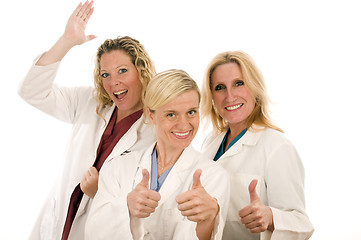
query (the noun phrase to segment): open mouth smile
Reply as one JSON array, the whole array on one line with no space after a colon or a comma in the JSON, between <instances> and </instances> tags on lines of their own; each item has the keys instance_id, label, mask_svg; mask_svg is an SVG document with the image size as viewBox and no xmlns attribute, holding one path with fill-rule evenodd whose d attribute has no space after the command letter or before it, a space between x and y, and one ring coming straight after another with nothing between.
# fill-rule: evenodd
<instances>
[{"instance_id":1,"label":"open mouth smile","mask_svg":"<svg viewBox=\"0 0 361 240\"><path fill-rule=\"evenodd\" d=\"M117 99L121 99L128 91L129 90L120 90L122 91L114 92L113 94Z\"/></svg>"},{"instance_id":2,"label":"open mouth smile","mask_svg":"<svg viewBox=\"0 0 361 240\"><path fill-rule=\"evenodd\" d=\"M225 109L231 111L241 108L244 104L242 103L243 104L232 105L234 106L225 107Z\"/></svg>"}]
</instances>

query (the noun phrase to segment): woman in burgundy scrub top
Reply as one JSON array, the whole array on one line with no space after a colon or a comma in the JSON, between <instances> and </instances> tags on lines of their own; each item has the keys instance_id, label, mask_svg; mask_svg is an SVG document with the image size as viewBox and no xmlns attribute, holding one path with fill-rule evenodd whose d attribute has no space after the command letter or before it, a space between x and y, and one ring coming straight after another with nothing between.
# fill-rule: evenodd
<instances>
[{"instance_id":1,"label":"woman in burgundy scrub top","mask_svg":"<svg viewBox=\"0 0 361 240\"><path fill-rule=\"evenodd\" d=\"M143 106L141 95L151 78L155 73L155 68L145 49L137 40L127 37L106 40L97 50L94 74L94 81L95 87L83 87L71 88L58 86L54 81L61 61L68 51L76 45L80 45L95 38L95 35L86 35L85 30L87 23L93 12L93 2L87 2L79 4L68 20L64 33L49 50L37 58L19 87L18 93L25 101L42 111L60 120L73 124L72 132L65 159L63 173L51 192L42 209L29 239L84 239L84 228L89 209L98 186L98 173L104 162L113 157L134 149L140 149L154 141L152 129L143 123Z\"/></svg>"}]
</instances>

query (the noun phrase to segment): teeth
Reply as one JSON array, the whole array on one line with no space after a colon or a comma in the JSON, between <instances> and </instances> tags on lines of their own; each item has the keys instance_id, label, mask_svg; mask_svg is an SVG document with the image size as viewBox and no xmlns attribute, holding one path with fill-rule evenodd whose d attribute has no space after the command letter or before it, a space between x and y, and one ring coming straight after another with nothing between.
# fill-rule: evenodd
<instances>
[{"instance_id":1,"label":"teeth","mask_svg":"<svg viewBox=\"0 0 361 240\"><path fill-rule=\"evenodd\" d=\"M185 133L178 133L174 132L175 135L180 136L182 136L180 137L188 135L190 131L189 131Z\"/></svg>"},{"instance_id":2,"label":"teeth","mask_svg":"<svg viewBox=\"0 0 361 240\"><path fill-rule=\"evenodd\" d=\"M242 104L238 104L240 105L235 105L230 107L226 107L227 110L234 110L241 107L242 106L244 105Z\"/></svg>"},{"instance_id":3,"label":"teeth","mask_svg":"<svg viewBox=\"0 0 361 240\"><path fill-rule=\"evenodd\" d=\"M122 90L118 92L114 92L114 95L119 95L123 93L127 92L127 90Z\"/></svg>"}]
</instances>

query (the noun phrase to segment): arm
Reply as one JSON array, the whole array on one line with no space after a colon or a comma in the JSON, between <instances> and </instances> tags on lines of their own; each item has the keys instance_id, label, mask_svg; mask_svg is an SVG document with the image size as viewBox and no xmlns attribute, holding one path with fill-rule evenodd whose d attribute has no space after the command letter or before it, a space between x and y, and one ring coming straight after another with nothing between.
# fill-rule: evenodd
<instances>
[{"instance_id":1,"label":"arm","mask_svg":"<svg viewBox=\"0 0 361 240\"><path fill-rule=\"evenodd\" d=\"M161 197L159 193L149 189L149 180L150 176L148 170L144 169L143 168L142 173L143 177L140 183L136 186L134 190L130 192L127 196L127 204L129 211L129 215L133 217L142 218L149 217L151 213L155 212L155 210Z\"/></svg>"},{"instance_id":2,"label":"arm","mask_svg":"<svg viewBox=\"0 0 361 240\"><path fill-rule=\"evenodd\" d=\"M93 13L92 2L86 2L84 5L80 3L69 19L64 33L52 48L41 56L36 63L30 70L19 86L18 93L26 102L40 110L60 120L71 123L73 122L80 107L84 106L92 95L92 89L88 88L72 88L60 87L54 84L55 77L60 64L59 62L72 47L95 38L93 35L86 36L84 33L87 21Z\"/></svg>"},{"instance_id":3,"label":"arm","mask_svg":"<svg viewBox=\"0 0 361 240\"><path fill-rule=\"evenodd\" d=\"M300 158L296 150L292 144L288 142L281 145L272 152L269 156L265 178L267 185L267 189L268 205L271 209L273 214L273 223L274 229L270 239L274 240L281 239L297 239L301 240L308 239L312 234L314 230L312 225L305 211L304 182L304 169Z\"/></svg>"},{"instance_id":4,"label":"arm","mask_svg":"<svg viewBox=\"0 0 361 240\"><path fill-rule=\"evenodd\" d=\"M210 239L212 234L216 217L219 211L219 206L216 199L209 195L202 185L200 179L201 174L202 170L197 169L193 176L193 182L192 189L188 191L177 196L176 200L178 204L178 208L183 216L187 217L189 220L197 223L196 230L196 234L199 240Z\"/></svg>"},{"instance_id":5,"label":"arm","mask_svg":"<svg viewBox=\"0 0 361 240\"><path fill-rule=\"evenodd\" d=\"M74 11L69 18L67 23L63 34L53 46L53 47L42 55L37 61L36 65L43 66L51 64L62 60L63 58L71 48L77 45L80 45L95 38L95 35L85 35L85 29L88 22L94 10L93 6L93 1L89 2L88 1L83 4L81 2Z\"/></svg>"},{"instance_id":6,"label":"arm","mask_svg":"<svg viewBox=\"0 0 361 240\"><path fill-rule=\"evenodd\" d=\"M122 169L127 168L127 172L131 171L128 165L124 165L120 159L113 159L110 161L105 163L101 170L99 175L98 190L93 200L85 226L85 239L132 239L130 227L130 218L128 211L126 200L126 194L132 187L131 181L124 182L129 175Z\"/></svg>"},{"instance_id":7,"label":"arm","mask_svg":"<svg viewBox=\"0 0 361 240\"><path fill-rule=\"evenodd\" d=\"M230 192L229 179L228 174L223 169L218 167L204 168L203 171L203 185L201 184L200 177L202 172L200 169L196 170L193 176L192 189L177 196L176 200L178 204L178 208L183 216L186 216L188 220L198 223L195 228L198 239L221 239L228 209L229 196Z\"/></svg>"}]
</instances>

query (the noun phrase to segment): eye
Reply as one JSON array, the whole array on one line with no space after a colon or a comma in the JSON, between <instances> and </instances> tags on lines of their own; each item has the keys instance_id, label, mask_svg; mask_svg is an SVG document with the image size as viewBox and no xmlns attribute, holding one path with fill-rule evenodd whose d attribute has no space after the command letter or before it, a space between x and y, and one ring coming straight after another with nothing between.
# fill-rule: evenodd
<instances>
[{"instance_id":1,"label":"eye","mask_svg":"<svg viewBox=\"0 0 361 240\"><path fill-rule=\"evenodd\" d=\"M102 73L100 76L103 78L106 78L110 75L107 73Z\"/></svg>"},{"instance_id":2,"label":"eye","mask_svg":"<svg viewBox=\"0 0 361 240\"><path fill-rule=\"evenodd\" d=\"M174 118L175 116L175 114L173 113L169 113L165 116L168 118Z\"/></svg>"},{"instance_id":3,"label":"eye","mask_svg":"<svg viewBox=\"0 0 361 240\"><path fill-rule=\"evenodd\" d=\"M225 89L225 86L222 84L218 84L220 85L215 86L215 91L219 91Z\"/></svg>"},{"instance_id":4,"label":"eye","mask_svg":"<svg viewBox=\"0 0 361 240\"><path fill-rule=\"evenodd\" d=\"M190 110L188 113L189 116L193 116L198 112L195 110Z\"/></svg>"},{"instance_id":5,"label":"eye","mask_svg":"<svg viewBox=\"0 0 361 240\"><path fill-rule=\"evenodd\" d=\"M121 69L120 68L119 73L123 73L127 72L127 69Z\"/></svg>"},{"instance_id":6,"label":"eye","mask_svg":"<svg viewBox=\"0 0 361 240\"><path fill-rule=\"evenodd\" d=\"M238 86L243 86L244 85L244 81L240 80L236 82L235 85Z\"/></svg>"}]
</instances>

